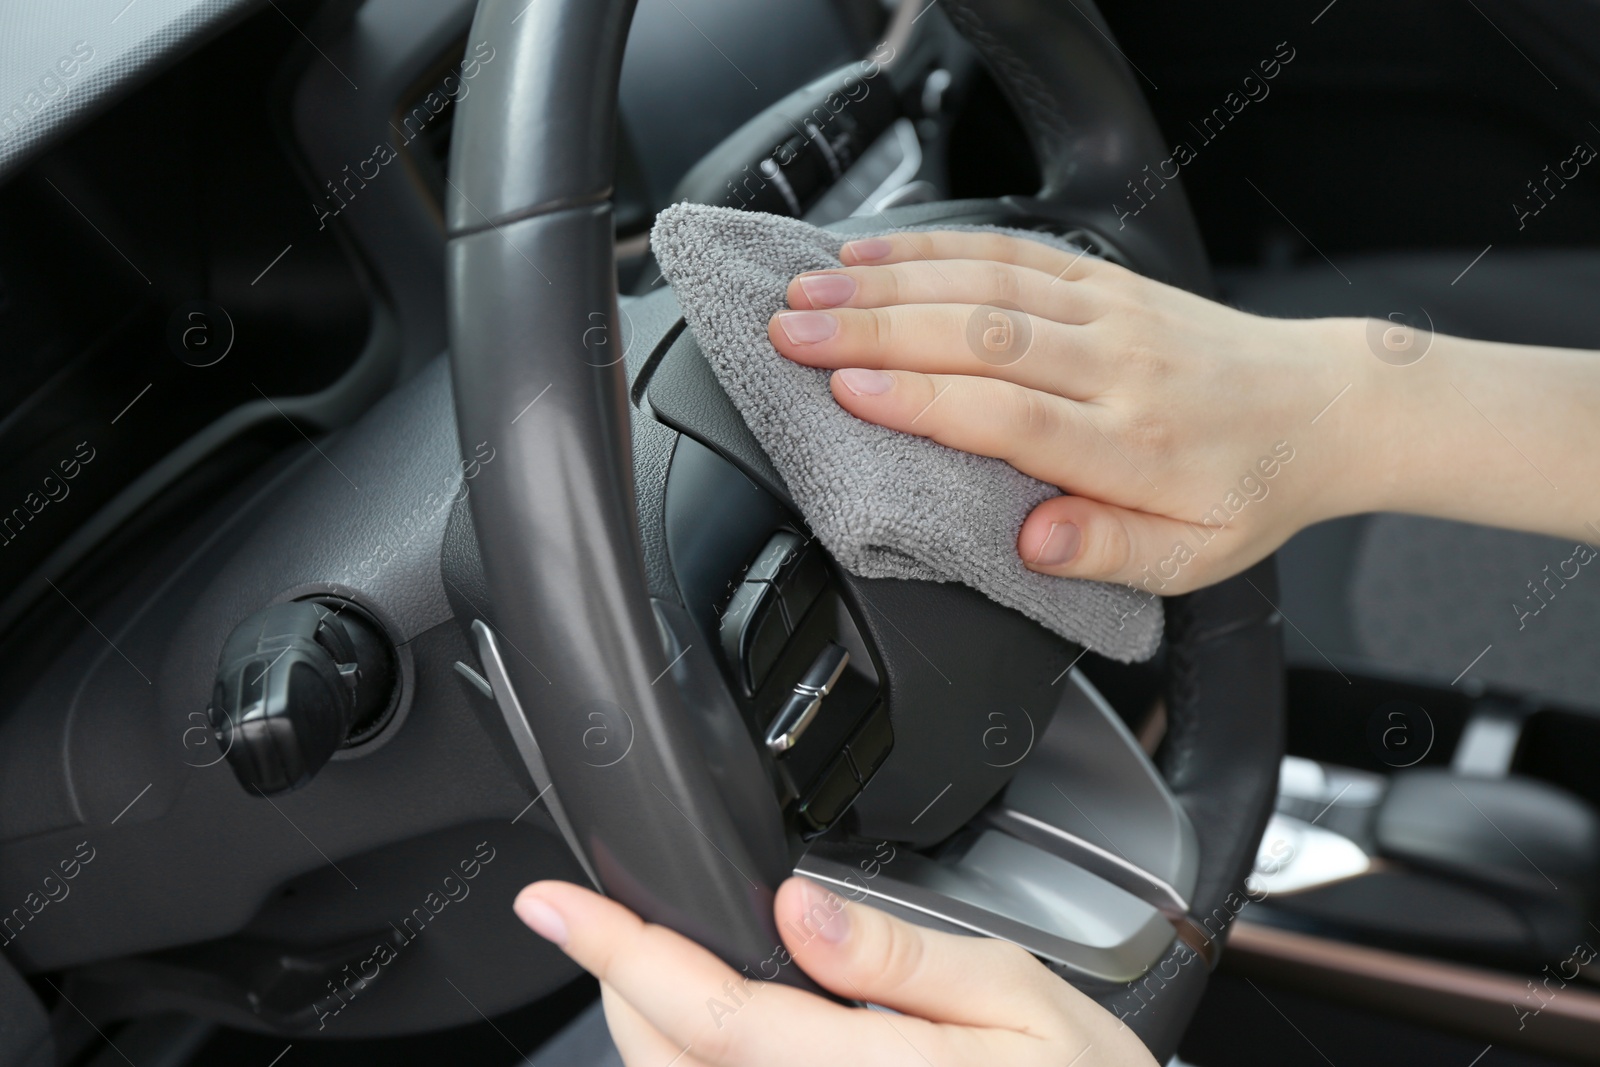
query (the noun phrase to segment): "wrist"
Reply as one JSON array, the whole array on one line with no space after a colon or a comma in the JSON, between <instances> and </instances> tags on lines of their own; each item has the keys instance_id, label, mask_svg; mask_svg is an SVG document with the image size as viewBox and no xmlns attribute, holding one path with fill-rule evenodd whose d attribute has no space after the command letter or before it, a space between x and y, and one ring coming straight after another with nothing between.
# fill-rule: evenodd
<instances>
[{"instance_id":1,"label":"wrist","mask_svg":"<svg viewBox=\"0 0 1600 1067\"><path fill-rule=\"evenodd\" d=\"M1314 319L1330 365L1350 385L1348 393L1315 424L1333 457L1320 500L1326 518L1385 510L1491 522L1498 511L1482 517L1472 507L1490 470L1502 471L1510 481L1526 472L1515 466L1521 454L1496 432L1494 425L1470 397L1497 409L1516 388L1517 369L1505 359L1507 346L1465 340L1415 329L1387 319ZM1538 412L1531 410L1502 421L1526 427L1537 421ZM1531 364L1533 349L1516 349L1524 364Z\"/></svg>"},{"instance_id":2,"label":"wrist","mask_svg":"<svg viewBox=\"0 0 1600 1067\"><path fill-rule=\"evenodd\" d=\"M1343 516L1385 509L1387 500L1394 494L1394 480L1404 476L1403 466L1389 462L1397 454L1392 441L1406 431L1408 401L1397 393L1394 380L1382 372L1396 370L1375 356L1371 344L1382 343L1383 321L1355 318L1296 320L1300 348L1307 358L1300 408L1303 413L1298 430L1308 460L1308 482L1301 527Z\"/></svg>"},{"instance_id":3,"label":"wrist","mask_svg":"<svg viewBox=\"0 0 1600 1067\"><path fill-rule=\"evenodd\" d=\"M1600 361L1593 352L1537 346L1514 345L1435 334L1418 334L1422 344L1408 354L1409 360L1379 359L1369 371L1371 400L1361 418L1373 426L1363 465L1368 472L1362 510L1387 510L1570 536L1586 536L1584 495L1570 487L1593 479L1596 436L1592 413L1600 408Z\"/></svg>"}]
</instances>

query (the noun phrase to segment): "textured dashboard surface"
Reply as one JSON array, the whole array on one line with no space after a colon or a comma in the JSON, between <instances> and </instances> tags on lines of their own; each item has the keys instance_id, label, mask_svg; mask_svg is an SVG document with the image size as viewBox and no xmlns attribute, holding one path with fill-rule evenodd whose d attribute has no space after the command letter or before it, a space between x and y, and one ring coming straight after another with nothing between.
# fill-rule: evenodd
<instances>
[{"instance_id":1,"label":"textured dashboard surface","mask_svg":"<svg viewBox=\"0 0 1600 1067\"><path fill-rule=\"evenodd\" d=\"M0 1L0 181L12 173L51 139L132 82L178 56L187 47L262 4L258 0L30 0Z\"/></svg>"}]
</instances>

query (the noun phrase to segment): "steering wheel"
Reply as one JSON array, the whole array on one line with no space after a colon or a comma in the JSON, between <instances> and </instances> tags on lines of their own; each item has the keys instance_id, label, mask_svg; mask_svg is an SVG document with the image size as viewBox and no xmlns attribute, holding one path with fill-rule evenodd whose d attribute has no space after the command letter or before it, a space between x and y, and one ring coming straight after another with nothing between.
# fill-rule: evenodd
<instances>
[{"instance_id":1,"label":"steering wheel","mask_svg":"<svg viewBox=\"0 0 1600 1067\"><path fill-rule=\"evenodd\" d=\"M924 892L875 897L929 923L1017 938L1124 1017L1164 1060L1189 1020L1225 932L1247 900L1244 882L1273 801L1283 739L1282 666L1271 560L1219 586L1166 601L1167 731L1156 781L1136 783L1144 757L1104 714L1050 715L1069 687L1056 684L1080 651L961 586L854 578L823 561L860 668L892 722L894 745L847 820L813 841L774 754L744 719L750 701L717 651L717 621L691 588L711 557L734 579L772 528L804 534L777 478L705 371L683 372L696 358L692 335L657 330L645 362L596 358L596 338L622 349L611 204L618 83L632 0L481 0L470 39L492 41L498 56L459 107L450 166L448 274L453 390L463 450L491 441L501 458L481 471L469 502L492 608L474 627L495 694L553 817L596 885L647 919L683 932L754 975L779 944L771 913L774 888L797 867L826 878L853 840L887 840L908 853L906 871L994 861L984 836L1006 828L1155 905L1163 926L1155 951L1111 967L1077 963L970 894L939 910L939 875L914 880ZM1182 191L1173 180L1131 226L1118 231L1112 206L1145 162L1165 157L1153 119L1094 5L1028 0L944 0L944 11L989 65L1029 132L1045 181L1036 198L920 206L902 218L922 225L1035 217L1117 233L1119 248L1139 269L1203 293L1210 285L1204 252ZM747 525L725 493L703 491L691 517L711 533L692 562L659 503L637 499L633 427L646 419L640 376L677 364L676 392L656 406L680 412L672 477L680 486L738 467L776 519L756 539L715 533ZM1076 806L1137 813L1110 848L1028 811L1019 794L1030 759L1000 767L978 740L988 707L1023 706L1042 741L1031 759L1058 758L1052 774L1080 767ZM1091 764L1129 768L1120 780L1099 781ZM762 976L806 984L791 966Z\"/></svg>"}]
</instances>

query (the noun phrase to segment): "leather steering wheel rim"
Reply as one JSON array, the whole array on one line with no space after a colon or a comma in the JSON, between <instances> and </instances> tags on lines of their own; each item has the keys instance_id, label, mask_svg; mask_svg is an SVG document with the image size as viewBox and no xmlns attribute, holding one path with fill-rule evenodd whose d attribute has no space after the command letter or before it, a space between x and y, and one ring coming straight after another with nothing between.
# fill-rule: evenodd
<instances>
[{"instance_id":1,"label":"leather steering wheel rim","mask_svg":"<svg viewBox=\"0 0 1600 1067\"><path fill-rule=\"evenodd\" d=\"M496 49L470 97L460 101L451 154L447 266L454 399L464 455L486 440L504 457L481 473L469 498L504 667L548 771L553 813L603 889L644 917L691 936L737 966L763 960L780 944L771 915L772 893L790 871L780 822L756 834L718 791L685 700L675 685L657 685L670 664L648 595L633 495L627 388L621 364L595 365L592 331L618 324L611 209L616 95L633 0L481 0L470 39ZM1169 602L1170 727L1159 765L1194 824L1200 844L1200 873L1191 908L1199 928L1224 936L1273 801L1283 740L1282 667L1271 559L1235 579ZM1124 173L1166 155L1137 85L1088 0L1061 9L1044 0L943 0L948 15L988 62L1028 128L1046 180L1039 202L1102 221ZM1204 252L1182 191L1175 183L1122 241L1152 273L1199 292L1210 289ZM601 767L583 741L599 714L627 724L628 759ZM1193 967L1163 1018L1192 1011L1205 970ZM1172 1024L1129 1019L1157 1052L1177 1041ZM1114 1010L1128 988L1091 989ZM1226 909L1228 921L1200 922ZM787 967L780 980L804 983Z\"/></svg>"}]
</instances>

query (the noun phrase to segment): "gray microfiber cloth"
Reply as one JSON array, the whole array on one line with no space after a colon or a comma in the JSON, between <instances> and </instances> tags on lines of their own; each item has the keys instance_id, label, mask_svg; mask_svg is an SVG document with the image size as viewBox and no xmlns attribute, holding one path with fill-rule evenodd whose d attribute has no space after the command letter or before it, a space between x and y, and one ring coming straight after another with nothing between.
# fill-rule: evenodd
<instances>
[{"instance_id":1,"label":"gray microfiber cloth","mask_svg":"<svg viewBox=\"0 0 1600 1067\"><path fill-rule=\"evenodd\" d=\"M1015 547L1022 522L1034 507L1061 490L1022 474L1001 460L964 453L923 438L863 422L840 407L829 392L829 372L784 359L768 341L768 321L786 305L787 284L798 273L841 266L838 254L846 237L788 217L683 203L659 213L651 245L717 378L778 470L815 535L844 568L863 577L961 582L1028 616L1061 636L1125 663L1151 657L1161 640L1163 618L1160 600L1127 586L1042 575L1024 568ZM1009 230L1029 239L1057 242L1041 234Z\"/></svg>"}]
</instances>

